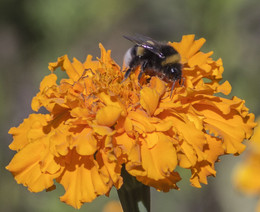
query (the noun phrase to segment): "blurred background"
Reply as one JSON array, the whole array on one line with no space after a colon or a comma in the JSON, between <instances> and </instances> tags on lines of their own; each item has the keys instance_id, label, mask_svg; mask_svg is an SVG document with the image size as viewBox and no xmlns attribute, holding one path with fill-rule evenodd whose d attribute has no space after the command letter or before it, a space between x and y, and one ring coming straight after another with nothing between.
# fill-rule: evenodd
<instances>
[{"instance_id":1,"label":"blurred background","mask_svg":"<svg viewBox=\"0 0 260 212\"><path fill-rule=\"evenodd\" d=\"M75 1L49 0L42 1L36 0L0 0L0 7L0 138L0 211L10 212L17 211L34 211L38 212L53 211L59 211L68 212L77 210L59 201L58 197L64 194L62 186L51 192L31 193L24 187L16 183L12 175L4 169L14 154L8 147L12 140L8 132L9 128L19 125L32 111L30 107L31 99L38 91L40 82L45 75L49 74L48 63L56 61L57 57L68 54L71 60L74 56L83 62L87 54L91 54L95 57L100 56L98 45L101 41L106 49L111 49L113 57L120 66L125 52L132 44L121 36L137 33L143 34L162 41L180 41L182 36L186 34L195 34L197 39L203 37L208 40L201 50L205 52L214 50L213 59L222 58L225 70L223 77L231 83L233 89L230 96L237 96L246 100L246 105L256 116L260 114L260 85L259 80L260 60L260 1L254 0L220 0L216 1L200 0L193 1L183 0L134 0L130 1L122 0L79 0ZM220 157L221 161L216 164L217 178L210 177L208 185L203 185L201 189L191 187L189 180L190 172L183 172L184 179L179 183L180 191L174 190L168 193L162 193L152 189L152 211L166 212L171 211L192 212L232 212L255 211L257 197L247 197L233 189L231 179L233 167L243 158L243 154L238 157L228 156ZM103 207L110 201L119 199L114 188L109 198L101 196L91 203L83 205L80 211L102 211Z\"/></svg>"}]
</instances>

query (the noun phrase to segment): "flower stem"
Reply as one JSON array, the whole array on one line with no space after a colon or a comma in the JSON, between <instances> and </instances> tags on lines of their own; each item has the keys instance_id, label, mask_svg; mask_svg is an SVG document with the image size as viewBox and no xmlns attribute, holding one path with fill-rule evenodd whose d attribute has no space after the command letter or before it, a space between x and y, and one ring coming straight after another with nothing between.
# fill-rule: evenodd
<instances>
[{"instance_id":1,"label":"flower stem","mask_svg":"<svg viewBox=\"0 0 260 212\"><path fill-rule=\"evenodd\" d=\"M136 180L136 178L131 175L126 171L124 166L123 165L121 176L123 176L123 178L124 182L122 186L117 192L124 212L140 212L138 205L138 202L142 202L147 212L150 212L150 187L145 185L140 182Z\"/></svg>"}]
</instances>

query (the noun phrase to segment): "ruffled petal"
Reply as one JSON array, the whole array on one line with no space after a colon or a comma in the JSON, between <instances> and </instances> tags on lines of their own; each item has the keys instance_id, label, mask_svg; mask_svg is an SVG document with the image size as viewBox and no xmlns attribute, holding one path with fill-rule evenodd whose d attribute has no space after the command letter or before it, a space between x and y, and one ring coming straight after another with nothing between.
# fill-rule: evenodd
<instances>
[{"instance_id":1,"label":"ruffled petal","mask_svg":"<svg viewBox=\"0 0 260 212\"><path fill-rule=\"evenodd\" d=\"M53 72L53 71L59 67L61 67L62 70L65 70L70 79L74 80L72 81L77 81L82 74L82 73L79 72L83 72L83 67L80 68L82 69L76 69L78 65L77 63L76 67L73 66L75 65L71 63L67 55L65 55L63 56L58 58L57 62L49 63L49 70Z\"/></svg>"},{"instance_id":2,"label":"ruffled petal","mask_svg":"<svg viewBox=\"0 0 260 212\"><path fill-rule=\"evenodd\" d=\"M16 179L17 183L22 184L27 187L30 191L34 192L38 192L48 188L53 185L53 181L60 173L58 171L62 169L56 164L52 155L46 153L48 151L42 142L37 141L27 145L26 147L17 153L9 164L6 168L13 174L15 179ZM47 166L45 161L49 161Z\"/></svg>"},{"instance_id":3,"label":"ruffled petal","mask_svg":"<svg viewBox=\"0 0 260 212\"><path fill-rule=\"evenodd\" d=\"M92 130L89 128L85 128L84 130L75 137L73 138L77 141L74 141L73 146L77 147L76 148L77 153L80 155L93 155L97 150L97 141L93 134Z\"/></svg>"},{"instance_id":4,"label":"ruffled petal","mask_svg":"<svg viewBox=\"0 0 260 212\"><path fill-rule=\"evenodd\" d=\"M176 151L170 139L166 136L162 134L158 134L159 138L157 144L150 148L147 143L147 141L143 141L141 147L140 152L141 156L141 160L143 171L137 166L134 165L139 162L132 160L136 157L129 157L132 159L129 164L127 164L126 168L129 173L137 177L137 179L147 185L153 185L159 190L167 191L171 188L177 188L176 183L180 180L179 175L173 172L177 165L177 156ZM129 153L132 154L132 152Z\"/></svg>"},{"instance_id":5,"label":"ruffled petal","mask_svg":"<svg viewBox=\"0 0 260 212\"><path fill-rule=\"evenodd\" d=\"M96 119L98 124L110 127L114 125L120 116L122 111L122 109L118 107L110 105L104 107L97 112Z\"/></svg>"},{"instance_id":6,"label":"ruffled petal","mask_svg":"<svg viewBox=\"0 0 260 212\"><path fill-rule=\"evenodd\" d=\"M159 100L159 95L155 89L152 89L148 87L146 87L142 89L140 93L141 97L140 99L140 103L145 110L146 110L149 115L152 115L157 107Z\"/></svg>"},{"instance_id":7,"label":"ruffled petal","mask_svg":"<svg viewBox=\"0 0 260 212\"><path fill-rule=\"evenodd\" d=\"M205 119L204 120L205 125L205 129L212 133L216 136L220 136L223 139L226 153L239 154L244 151L245 145L241 143L245 138L249 138L248 136L252 134L253 127L255 126L254 120L254 116L252 115L245 117L242 116L242 113L248 109L243 105L243 100L238 104L234 103L233 108L231 107L224 113L220 111L221 107L217 105L224 103L230 105L235 101L227 100L222 98L218 98L220 103L215 102L213 107L211 103L207 105L205 104L194 104L194 106L200 113L204 115ZM242 106L242 108L239 107Z\"/></svg>"},{"instance_id":8,"label":"ruffled petal","mask_svg":"<svg viewBox=\"0 0 260 212\"><path fill-rule=\"evenodd\" d=\"M68 161L65 165L63 174L58 178L57 177L57 182L63 185L66 192L60 199L62 201L78 209L79 209L84 202L90 202L98 196L105 194L109 191L112 185L108 178L100 175L98 170L99 168L97 163L92 156L80 156L74 151L66 156L66 161Z\"/></svg>"},{"instance_id":9,"label":"ruffled petal","mask_svg":"<svg viewBox=\"0 0 260 212\"><path fill-rule=\"evenodd\" d=\"M13 138L13 141L9 146L10 149L18 151L20 150L28 144L33 141L43 136L44 134L43 130L43 126L47 125L47 121L50 121L50 117L49 115L37 114L30 114L28 118L24 120L24 121L20 126L16 128L14 127L9 130L9 134L12 134Z\"/></svg>"}]
</instances>

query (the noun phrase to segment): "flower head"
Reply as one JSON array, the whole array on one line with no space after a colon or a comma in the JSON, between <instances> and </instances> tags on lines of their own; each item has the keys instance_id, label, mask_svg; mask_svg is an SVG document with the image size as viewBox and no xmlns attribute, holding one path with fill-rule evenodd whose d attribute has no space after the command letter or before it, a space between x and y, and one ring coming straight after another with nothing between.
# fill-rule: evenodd
<instances>
[{"instance_id":1,"label":"flower head","mask_svg":"<svg viewBox=\"0 0 260 212\"><path fill-rule=\"evenodd\" d=\"M205 39L194 40L194 35L187 35L178 43L170 43L180 54L182 58L184 85L177 83L171 96L171 85L154 76L149 80L142 80L140 86L137 78L139 69L123 82L123 74L119 66L110 58L110 51L106 51L100 44L101 58L93 61L90 55L83 64L74 58L72 63L66 55L59 58L57 62L48 64L51 74L45 77L41 83L39 93L32 99L32 108L37 112L41 106L48 110L49 114L31 114L19 127L10 129L9 133L13 135L13 141L9 148L18 152L7 167L12 173L17 181L28 187L29 191L38 192L45 189L50 190L54 188L54 180L64 186L66 192L60 199L78 209L85 202L90 202L98 196L104 194L108 195L112 185L119 189L123 182L121 175L121 169L124 164L126 171L139 181L146 185L154 187L158 190L167 191L172 188L178 189L177 182L182 179L176 170L177 166L191 170L191 176L190 181L193 186L200 187L200 183L207 183L207 176L216 175L214 166L220 156L224 154L233 154L237 155L244 151L245 147L242 140L250 138L254 127L254 115L248 112L243 100L236 97L229 99L214 95L218 93L229 94L231 90L229 82L219 83L222 78L223 68L221 59L215 61L211 58L212 52L206 53L199 51ZM57 77L55 73L59 66L69 77L57 83Z\"/></svg>"}]
</instances>

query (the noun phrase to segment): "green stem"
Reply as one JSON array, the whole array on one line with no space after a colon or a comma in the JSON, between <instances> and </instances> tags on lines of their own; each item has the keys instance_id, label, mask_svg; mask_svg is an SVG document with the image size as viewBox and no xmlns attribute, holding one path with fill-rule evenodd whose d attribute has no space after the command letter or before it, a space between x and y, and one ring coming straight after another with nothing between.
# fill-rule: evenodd
<instances>
[{"instance_id":1,"label":"green stem","mask_svg":"<svg viewBox=\"0 0 260 212\"><path fill-rule=\"evenodd\" d=\"M150 212L150 187L145 185L140 182L136 180L136 178L131 175L126 171L124 166L123 165L121 174L123 178L124 182L122 186L117 192L124 212L140 212L138 205L138 202L142 202L147 212Z\"/></svg>"}]
</instances>

